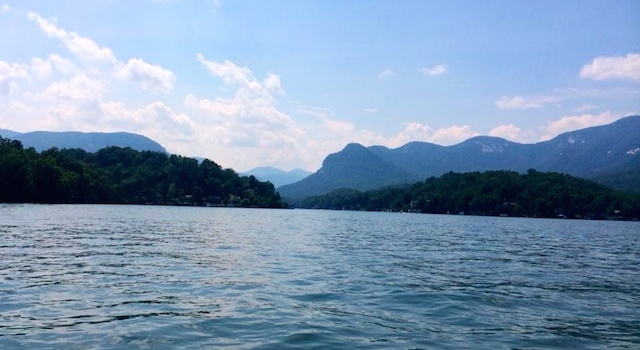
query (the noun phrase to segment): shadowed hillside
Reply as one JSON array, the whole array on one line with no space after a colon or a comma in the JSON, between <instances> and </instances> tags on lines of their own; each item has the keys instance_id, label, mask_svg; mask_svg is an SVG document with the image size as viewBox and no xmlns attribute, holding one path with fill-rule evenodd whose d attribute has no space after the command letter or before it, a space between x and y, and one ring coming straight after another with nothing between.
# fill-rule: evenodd
<instances>
[{"instance_id":1,"label":"shadowed hillside","mask_svg":"<svg viewBox=\"0 0 640 350\"><path fill-rule=\"evenodd\" d=\"M588 128L562 134L551 140L534 144L521 144L494 137L483 136L475 137L453 146L443 146L422 142L412 142L395 149L378 146L365 147L357 144L349 144L341 151L327 156L320 170L299 182L278 188L283 197L297 200L313 195L317 195L341 188L366 190L392 185L411 183L449 172L464 172L498 170L510 170L521 172L531 169L564 173L579 177L593 179L619 189L640 191L640 116L631 116L607 125Z\"/></svg>"}]
</instances>

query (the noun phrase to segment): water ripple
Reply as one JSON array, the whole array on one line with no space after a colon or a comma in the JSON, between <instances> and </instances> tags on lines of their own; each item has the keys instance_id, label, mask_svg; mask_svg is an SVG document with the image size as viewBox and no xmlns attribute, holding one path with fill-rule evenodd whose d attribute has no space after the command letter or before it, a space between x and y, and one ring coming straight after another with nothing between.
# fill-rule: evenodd
<instances>
[{"instance_id":1,"label":"water ripple","mask_svg":"<svg viewBox=\"0 0 640 350\"><path fill-rule=\"evenodd\" d=\"M0 348L104 349L243 348L272 349L312 348L423 349L564 348L640 348L640 237L637 223L548 220L290 210L275 211L216 208L187 208L134 206L0 205Z\"/></svg>"}]
</instances>

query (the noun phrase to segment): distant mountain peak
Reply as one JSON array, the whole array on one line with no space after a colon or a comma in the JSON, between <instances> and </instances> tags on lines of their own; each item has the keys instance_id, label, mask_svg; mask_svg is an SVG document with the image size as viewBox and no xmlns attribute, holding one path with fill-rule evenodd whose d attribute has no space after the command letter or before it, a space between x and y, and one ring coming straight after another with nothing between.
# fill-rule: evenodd
<instances>
[{"instance_id":1,"label":"distant mountain peak","mask_svg":"<svg viewBox=\"0 0 640 350\"><path fill-rule=\"evenodd\" d=\"M346 151L358 151L364 150L368 149L364 146L358 143L349 143L343 148L343 152Z\"/></svg>"},{"instance_id":2,"label":"distant mountain peak","mask_svg":"<svg viewBox=\"0 0 640 350\"><path fill-rule=\"evenodd\" d=\"M44 131L36 131L24 133L8 133L4 130L0 130L0 135L20 141L24 147L32 147L39 152L55 147L62 149L82 149L88 152L95 152L108 146L127 147L140 151L153 151L166 153L166 149L155 141L145 136L137 134L125 132L115 132L111 133L101 132L86 132L68 131L64 132Z\"/></svg>"},{"instance_id":3,"label":"distant mountain peak","mask_svg":"<svg viewBox=\"0 0 640 350\"><path fill-rule=\"evenodd\" d=\"M628 116L608 125L598 126L564 133L550 140L531 144L522 144L491 136L476 136L453 146L441 146L423 142L411 142L394 149L381 146L365 147L356 143L347 144L342 151L331 154L325 158L322 168L302 181L279 188L281 195L294 199L300 199L310 195L322 194L339 188L364 189L421 181L431 176L439 176L447 172L467 172L497 170L510 170L522 172L532 169L565 173L579 177L592 178L599 176L601 183L640 190L640 163L634 160L640 152L640 116ZM618 175L620 170L626 174L625 182L606 182Z\"/></svg>"}]
</instances>

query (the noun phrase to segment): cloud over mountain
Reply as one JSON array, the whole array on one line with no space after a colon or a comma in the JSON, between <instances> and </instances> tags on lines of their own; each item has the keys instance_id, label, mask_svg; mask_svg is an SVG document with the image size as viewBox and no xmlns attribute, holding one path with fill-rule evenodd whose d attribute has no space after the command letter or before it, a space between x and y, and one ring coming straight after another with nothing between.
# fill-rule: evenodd
<instances>
[{"instance_id":1,"label":"cloud over mountain","mask_svg":"<svg viewBox=\"0 0 640 350\"><path fill-rule=\"evenodd\" d=\"M170 152L211 158L224 166L245 169L261 165L271 165L286 169L298 168L317 169L325 156L352 142L393 147L415 140L450 145L477 135L495 135L522 142L536 142L562 131L617 118L627 112L633 113L634 104L629 102L639 93L635 87L637 52L621 56L600 56L584 66L577 82L589 85L556 87L550 84L538 89L523 88L501 73L501 64L479 57L465 61L465 56L447 54L446 50L417 50L410 42L431 47L408 30L405 44L375 36L358 43L347 41L331 46L344 36L330 36L318 49L313 39L328 33L303 32L296 42L273 42L273 33L232 30L235 25L225 20L253 21L257 28L265 28L249 12L240 16L230 7L190 3L190 7L178 1L154 1L149 4L167 23L151 15L145 21L121 9L142 5L115 1L109 5L76 3L71 10L60 10L69 4L41 5L37 12L3 4L0 15L8 25L0 36L0 43L9 49L0 52L0 127L21 131L35 130L126 131L146 135L165 145ZM172 13L205 9L216 11L192 13L194 21L185 21ZM500 88L484 89L490 81L500 81ZM574 76L581 66L564 68ZM482 81L481 85L467 79L470 75ZM257 48L264 49L265 57L255 53ZM397 7L423 6L418 2Z\"/></svg>"}]
</instances>

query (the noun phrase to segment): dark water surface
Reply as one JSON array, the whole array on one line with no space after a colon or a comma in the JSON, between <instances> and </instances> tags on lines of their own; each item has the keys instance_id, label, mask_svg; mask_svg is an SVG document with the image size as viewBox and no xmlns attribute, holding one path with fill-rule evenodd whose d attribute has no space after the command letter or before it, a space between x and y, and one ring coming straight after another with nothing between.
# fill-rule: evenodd
<instances>
[{"instance_id":1,"label":"dark water surface","mask_svg":"<svg viewBox=\"0 0 640 350\"><path fill-rule=\"evenodd\" d=\"M123 349L223 348L454 349L563 348L581 349L640 348L640 223L470 217L388 213L128 206L0 205L0 348Z\"/></svg>"}]
</instances>

